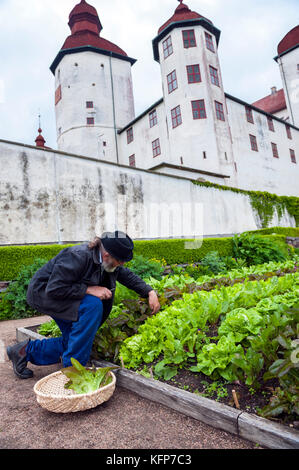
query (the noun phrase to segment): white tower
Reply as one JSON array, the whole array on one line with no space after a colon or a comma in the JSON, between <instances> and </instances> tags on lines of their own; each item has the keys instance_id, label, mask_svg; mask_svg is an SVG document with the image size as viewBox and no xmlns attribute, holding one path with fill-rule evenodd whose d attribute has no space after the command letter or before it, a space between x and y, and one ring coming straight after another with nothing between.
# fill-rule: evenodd
<instances>
[{"instance_id":1,"label":"white tower","mask_svg":"<svg viewBox=\"0 0 299 470\"><path fill-rule=\"evenodd\" d=\"M154 59L160 63L162 79L164 100L169 135L170 163L177 165L181 164L191 168L213 172L217 175L231 176L225 180L228 185L235 185L235 170L231 136L228 119L226 103L217 49L220 35L220 31L215 27L211 21L191 10L179 0L180 4L171 18L159 28L157 37L153 41Z\"/></svg>"},{"instance_id":2,"label":"white tower","mask_svg":"<svg viewBox=\"0 0 299 470\"><path fill-rule=\"evenodd\" d=\"M289 122L299 128L299 25L298 25L286 34L286 35L278 45L278 54L275 59L279 65L281 74L285 98L289 115Z\"/></svg>"},{"instance_id":3,"label":"white tower","mask_svg":"<svg viewBox=\"0 0 299 470\"><path fill-rule=\"evenodd\" d=\"M116 45L100 36L102 26L95 8L82 0L74 7L69 16L69 24L72 33L66 40L50 68L55 77L55 105L58 149L64 151L118 163L117 131L135 117L131 67L137 60L128 57L126 53Z\"/></svg>"}]
</instances>

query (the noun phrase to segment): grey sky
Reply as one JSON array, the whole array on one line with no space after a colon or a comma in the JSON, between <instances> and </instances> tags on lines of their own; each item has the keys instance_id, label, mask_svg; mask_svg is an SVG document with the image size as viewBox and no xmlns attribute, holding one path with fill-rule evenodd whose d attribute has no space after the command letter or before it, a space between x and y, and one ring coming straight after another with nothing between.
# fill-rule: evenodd
<instances>
[{"instance_id":1,"label":"grey sky","mask_svg":"<svg viewBox=\"0 0 299 470\"><path fill-rule=\"evenodd\" d=\"M0 138L33 145L37 135L39 111L41 115L41 123L47 146L56 148L55 112L54 107L54 78L49 68L70 31L68 24L69 13L80 0L0 0ZM220 41L218 49L225 92L250 103L270 93L271 86L282 87L278 66L273 58L277 53L277 45L287 32L298 24L299 12L299 0L186 0L185 2L193 10L210 19L221 32ZM158 28L172 16L179 3L175 0L88 0L97 9L103 28L101 36L113 42L126 51L129 56L138 60L132 69L136 116L162 96L160 69L159 64L153 60L152 40L157 34Z\"/></svg>"}]
</instances>

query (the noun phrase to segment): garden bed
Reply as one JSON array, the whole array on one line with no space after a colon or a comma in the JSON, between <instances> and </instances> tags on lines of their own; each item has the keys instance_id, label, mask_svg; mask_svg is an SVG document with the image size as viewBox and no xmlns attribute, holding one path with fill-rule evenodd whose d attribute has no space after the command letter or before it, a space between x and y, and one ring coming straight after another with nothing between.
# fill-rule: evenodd
<instances>
[{"instance_id":1,"label":"garden bed","mask_svg":"<svg viewBox=\"0 0 299 470\"><path fill-rule=\"evenodd\" d=\"M123 368L115 371L117 378L117 384L147 399L160 403L181 413L199 420L213 427L227 431L268 448L299 449L299 433L296 429L297 423L289 417L287 419L271 420L259 417L255 414L257 407L263 406L266 402L266 396L262 393L263 389L259 393L251 394L246 386L239 384L226 384L228 396L224 397L219 396L220 386L218 390L218 396L208 398L200 393L205 394L205 389L202 385L202 381L212 384L210 379L199 373L195 374L183 369L179 371L175 378L167 381L162 379L158 380L145 376L141 374L142 368L137 373ZM40 325L34 325L25 328L19 327L16 331L16 341L42 339L46 337L37 333ZM112 363L92 358L95 365L101 367L116 365ZM232 398L232 389L237 392L240 409L236 408ZM146 368L151 368L154 364L146 364ZM267 386L275 387L275 381ZM197 389L199 393L194 393Z\"/></svg>"}]
</instances>

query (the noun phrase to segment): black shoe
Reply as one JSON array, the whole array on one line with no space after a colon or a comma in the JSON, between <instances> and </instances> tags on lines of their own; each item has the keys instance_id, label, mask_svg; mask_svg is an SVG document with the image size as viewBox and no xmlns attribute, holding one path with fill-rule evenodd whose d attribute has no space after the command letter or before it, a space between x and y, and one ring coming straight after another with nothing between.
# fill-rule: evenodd
<instances>
[{"instance_id":1,"label":"black shoe","mask_svg":"<svg viewBox=\"0 0 299 470\"><path fill-rule=\"evenodd\" d=\"M25 379L33 377L33 372L26 367L27 363L26 354L26 347L30 340L27 340L16 344L12 346L8 346L6 351L7 351L8 358L12 361L14 373L21 379Z\"/></svg>"}]
</instances>

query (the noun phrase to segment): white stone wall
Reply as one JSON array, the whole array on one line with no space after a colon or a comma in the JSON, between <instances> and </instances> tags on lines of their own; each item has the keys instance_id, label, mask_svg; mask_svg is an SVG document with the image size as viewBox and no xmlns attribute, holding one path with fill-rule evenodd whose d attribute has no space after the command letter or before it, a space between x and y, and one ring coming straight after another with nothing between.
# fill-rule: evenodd
<instances>
[{"instance_id":1,"label":"white stone wall","mask_svg":"<svg viewBox=\"0 0 299 470\"><path fill-rule=\"evenodd\" d=\"M299 128L299 71L298 67L299 61L299 48L297 47L281 57L277 59L280 70L287 106L290 123L291 123Z\"/></svg>"},{"instance_id":2,"label":"white stone wall","mask_svg":"<svg viewBox=\"0 0 299 470\"><path fill-rule=\"evenodd\" d=\"M61 99L55 107L56 111L57 142L59 150L88 156L109 161L117 162L117 144L116 130L123 127L134 118L134 105L130 62L89 51L78 53L64 55L55 72L55 90L61 85ZM86 108L86 101L93 101L95 107L90 109ZM87 125L87 117L94 117L94 125Z\"/></svg>"},{"instance_id":3,"label":"white stone wall","mask_svg":"<svg viewBox=\"0 0 299 470\"><path fill-rule=\"evenodd\" d=\"M109 163L89 158L2 141L0 141L0 159L1 163L0 184L0 245L87 241L106 230L120 229L126 231L135 239L186 237L197 237L203 235L229 234L259 228L259 222L251 207L248 196L231 192L196 186L189 180ZM279 225L295 226L294 218L286 217Z\"/></svg>"},{"instance_id":4,"label":"white stone wall","mask_svg":"<svg viewBox=\"0 0 299 470\"><path fill-rule=\"evenodd\" d=\"M285 124L277 120L273 119L273 123L275 132L269 130L267 120L267 116L254 110L253 115L254 124L248 122L245 113L245 106L227 98L229 117L233 141L233 149L235 157L237 169L237 187L242 189L266 191L280 195L288 195L299 196L299 131L291 127L292 140L288 138ZM251 150L249 134L256 136L257 142L258 152ZM278 151L279 158L273 158L271 142L276 143ZM292 163L290 155L290 148L295 151L297 163Z\"/></svg>"}]
</instances>

